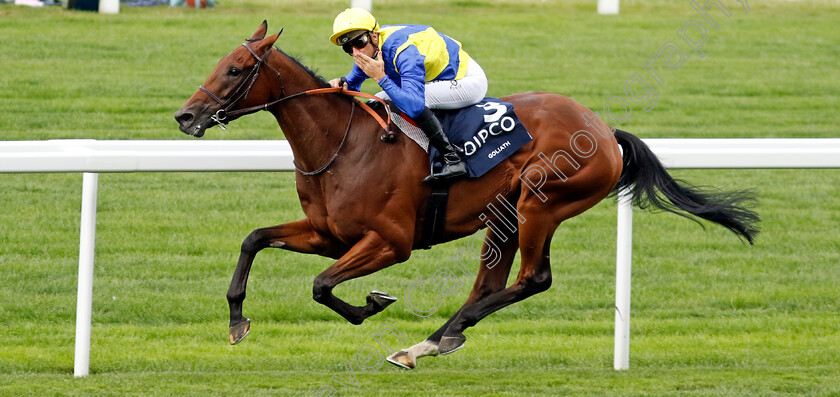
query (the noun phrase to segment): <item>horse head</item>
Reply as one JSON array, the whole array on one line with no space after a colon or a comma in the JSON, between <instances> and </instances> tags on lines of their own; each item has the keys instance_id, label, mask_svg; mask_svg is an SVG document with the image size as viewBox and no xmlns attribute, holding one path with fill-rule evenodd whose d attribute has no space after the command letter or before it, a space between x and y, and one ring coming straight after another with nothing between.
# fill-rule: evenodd
<instances>
[{"instance_id":1,"label":"horse head","mask_svg":"<svg viewBox=\"0 0 840 397\"><path fill-rule=\"evenodd\" d=\"M282 31L266 38L267 22L263 21L252 37L221 60L206 80L181 108L174 115L181 131L195 137L202 137L207 128L218 125L223 128L225 124L245 114L261 109L259 105L267 103L273 98L281 94L272 92L272 84L256 84L257 80L264 78L274 78L273 74L265 74L260 72L264 65L271 69L266 63L272 47Z\"/></svg>"}]
</instances>

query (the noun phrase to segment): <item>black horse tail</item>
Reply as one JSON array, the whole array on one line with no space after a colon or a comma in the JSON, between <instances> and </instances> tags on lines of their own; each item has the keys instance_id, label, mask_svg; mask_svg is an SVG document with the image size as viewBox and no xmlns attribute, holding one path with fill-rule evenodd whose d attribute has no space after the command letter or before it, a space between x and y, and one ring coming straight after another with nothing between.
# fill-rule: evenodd
<instances>
[{"instance_id":1,"label":"black horse tail","mask_svg":"<svg viewBox=\"0 0 840 397\"><path fill-rule=\"evenodd\" d=\"M614 136L623 150L623 170L614 193L628 187L633 194L633 204L643 209L653 207L680 215L699 223L695 216L722 225L740 237L745 238L752 246L755 236L760 232L756 225L760 220L758 214L750 209L757 202L751 191L739 191L725 192L705 190L675 179L668 174L665 168L648 146L639 138L625 131L615 130Z\"/></svg>"}]
</instances>

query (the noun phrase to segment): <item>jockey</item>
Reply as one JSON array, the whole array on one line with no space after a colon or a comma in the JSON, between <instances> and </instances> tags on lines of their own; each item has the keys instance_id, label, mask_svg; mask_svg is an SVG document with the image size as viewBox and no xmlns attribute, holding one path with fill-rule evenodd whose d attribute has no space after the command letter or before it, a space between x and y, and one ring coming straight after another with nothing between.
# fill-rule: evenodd
<instances>
[{"instance_id":1,"label":"jockey","mask_svg":"<svg viewBox=\"0 0 840 397\"><path fill-rule=\"evenodd\" d=\"M350 73L341 78L331 80L330 85L334 87L343 86L348 89L358 91L366 78L373 78L384 91L375 94L380 98L392 100L399 109L412 119L428 137L431 144L441 152L444 158L444 166L442 170L425 178L424 182L460 177L467 173L466 168L455 151L462 151L448 141L439 122L430 109L456 109L472 105L483 99L486 94L488 85L484 71L461 47L460 43L428 26L420 25L379 25L373 15L361 8L350 8L339 14L335 19L330 40L354 58L355 63Z\"/></svg>"}]
</instances>

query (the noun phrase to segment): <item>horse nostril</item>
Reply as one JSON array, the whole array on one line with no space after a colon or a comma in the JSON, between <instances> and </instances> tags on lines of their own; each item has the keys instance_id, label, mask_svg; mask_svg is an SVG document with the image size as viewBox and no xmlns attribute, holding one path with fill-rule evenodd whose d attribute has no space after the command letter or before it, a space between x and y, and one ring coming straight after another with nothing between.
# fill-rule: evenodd
<instances>
[{"instance_id":1,"label":"horse nostril","mask_svg":"<svg viewBox=\"0 0 840 397\"><path fill-rule=\"evenodd\" d=\"M189 125L192 121L194 117L192 113L186 112L178 114L175 115L176 122L177 121L182 125Z\"/></svg>"}]
</instances>

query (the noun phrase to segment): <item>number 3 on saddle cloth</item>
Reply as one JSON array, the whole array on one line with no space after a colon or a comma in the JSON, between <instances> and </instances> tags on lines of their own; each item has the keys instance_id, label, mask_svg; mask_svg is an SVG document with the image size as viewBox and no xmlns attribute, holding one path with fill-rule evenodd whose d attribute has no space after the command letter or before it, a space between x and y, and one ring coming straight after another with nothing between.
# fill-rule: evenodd
<instances>
[{"instance_id":1,"label":"number 3 on saddle cloth","mask_svg":"<svg viewBox=\"0 0 840 397\"><path fill-rule=\"evenodd\" d=\"M469 177L478 178L533 139L514 113L513 105L495 98L488 97L474 105L462 109L448 110L434 110L450 142L463 150L459 155L466 165ZM438 170L443 166L443 160L436 148L430 145L427 137L405 115L399 112L400 116L393 119L397 127L429 153L431 169Z\"/></svg>"}]
</instances>

